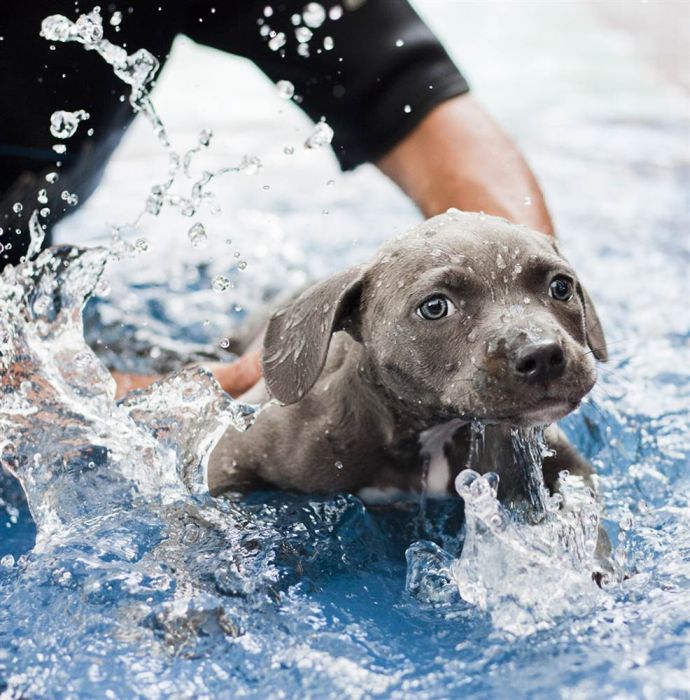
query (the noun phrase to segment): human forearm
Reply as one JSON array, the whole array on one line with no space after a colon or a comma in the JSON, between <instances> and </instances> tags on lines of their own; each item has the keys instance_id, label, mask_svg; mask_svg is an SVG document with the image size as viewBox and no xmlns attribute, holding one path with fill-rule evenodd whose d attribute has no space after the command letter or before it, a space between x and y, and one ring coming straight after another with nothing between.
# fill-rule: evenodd
<instances>
[{"instance_id":1,"label":"human forearm","mask_svg":"<svg viewBox=\"0 0 690 700\"><path fill-rule=\"evenodd\" d=\"M512 141L470 95L463 95L444 102L427 115L417 127L375 164L415 201L425 216L437 215L450 207L496 215L552 235L553 225L542 194L534 175Z\"/></svg>"}]
</instances>

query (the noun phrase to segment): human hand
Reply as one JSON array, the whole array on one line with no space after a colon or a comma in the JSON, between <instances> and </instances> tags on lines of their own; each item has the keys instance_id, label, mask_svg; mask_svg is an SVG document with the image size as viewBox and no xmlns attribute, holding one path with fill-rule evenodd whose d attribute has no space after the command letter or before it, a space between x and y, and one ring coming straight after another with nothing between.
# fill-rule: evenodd
<instances>
[{"instance_id":1,"label":"human hand","mask_svg":"<svg viewBox=\"0 0 690 700\"><path fill-rule=\"evenodd\" d=\"M210 371L224 390L233 397L237 397L249 390L260 380L262 373L260 350L254 350L246 353L232 363L209 363L202 365ZM149 386L160 379L162 375L147 375L117 372L111 372L116 384L116 391L115 398L118 400L131 391Z\"/></svg>"}]
</instances>

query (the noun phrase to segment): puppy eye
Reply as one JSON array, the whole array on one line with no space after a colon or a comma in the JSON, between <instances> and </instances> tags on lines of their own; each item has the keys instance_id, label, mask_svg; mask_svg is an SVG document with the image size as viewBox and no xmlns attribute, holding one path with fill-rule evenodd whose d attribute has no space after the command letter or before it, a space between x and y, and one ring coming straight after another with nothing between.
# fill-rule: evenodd
<instances>
[{"instance_id":1,"label":"puppy eye","mask_svg":"<svg viewBox=\"0 0 690 700\"><path fill-rule=\"evenodd\" d=\"M565 275L557 275L551 280L549 288L549 293L551 297L559 301L569 301L572 297L574 292L573 281Z\"/></svg>"},{"instance_id":2,"label":"puppy eye","mask_svg":"<svg viewBox=\"0 0 690 700\"><path fill-rule=\"evenodd\" d=\"M452 314L456 311L455 305L444 295L439 294L428 298L417 308L417 314L425 320L438 320Z\"/></svg>"}]
</instances>

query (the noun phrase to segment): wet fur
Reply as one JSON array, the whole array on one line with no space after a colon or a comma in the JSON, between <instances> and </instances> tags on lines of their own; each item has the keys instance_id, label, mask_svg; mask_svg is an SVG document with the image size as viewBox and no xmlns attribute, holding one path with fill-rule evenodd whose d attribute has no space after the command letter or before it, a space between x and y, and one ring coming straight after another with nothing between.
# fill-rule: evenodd
<instances>
[{"instance_id":1,"label":"wet fur","mask_svg":"<svg viewBox=\"0 0 690 700\"><path fill-rule=\"evenodd\" d=\"M253 427L243 434L231 429L220 439L209 460L208 481L212 495L267 486L328 495L340 491L359 493L367 500L399 497L420 492L431 453L421 437L450 424L440 448L448 462L447 493L451 493L454 476L468 463L470 416L487 421L486 447L473 468L481 472L500 471L500 498L518 500L525 488L516 474L509 427L556 421L576 406L597 378L593 357L606 358L605 340L590 299L578 282L577 296L568 307L552 303L541 291L549 268L572 271L548 237L496 218L458 212L430 219L384 247L370 264L344 271L304 292L273 315L263 335L265 379L243 399L258 402L278 399L262 411ZM528 387L509 372L511 353L530 337L557 337L568 357L568 374L556 387ZM543 462L546 484L554 491L562 468L590 479L593 470L553 424L545 434L556 454ZM437 322L420 323L410 310L435 288L462 290L464 316L444 325ZM551 413L535 409L550 391L564 403Z\"/></svg>"}]
</instances>

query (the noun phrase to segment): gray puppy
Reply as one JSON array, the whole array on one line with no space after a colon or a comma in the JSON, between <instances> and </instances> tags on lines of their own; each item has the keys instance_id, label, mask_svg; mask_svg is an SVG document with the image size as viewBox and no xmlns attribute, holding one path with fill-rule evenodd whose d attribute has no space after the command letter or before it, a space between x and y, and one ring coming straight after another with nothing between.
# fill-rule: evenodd
<instances>
[{"instance_id":1,"label":"gray puppy","mask_svg":"<svg viewBox=\"0 0 690 700\"><path fill-rule=\"evenodd\" d=\"M208 470L209 492L244 491L264 485L313 493L355 492L368 501L418 492L425 487L433 495L451 494L455 475L466 466L470 452L470 419L478 419L487 425L483 449L472 455L472 467L480 472L500 471L500 498L513 502L525 491L513 458L510 428L552 424L576 408L596 382L595 359L606 360L606 343L591 300L549 237L498 218L450 210L413 228L409 233L386 244L369 264L345 270L310 288L271 317L263 335L264 382L244 398L257 402L274 398L245 434L229 429L212 452ZM592 469L554 425L545 434L556 454L544 460L544 478L551 489L557 488L557 474L564 468L587 477Z\"/></svg>"}]
</instances>

